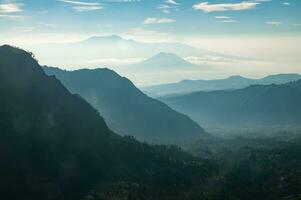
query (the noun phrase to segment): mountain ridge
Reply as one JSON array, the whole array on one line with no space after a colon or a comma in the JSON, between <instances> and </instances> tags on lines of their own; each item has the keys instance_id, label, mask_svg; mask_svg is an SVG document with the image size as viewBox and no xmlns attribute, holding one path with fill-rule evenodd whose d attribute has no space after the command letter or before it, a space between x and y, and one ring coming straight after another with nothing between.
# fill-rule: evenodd
<instances>
[{"instance_id":1,"label":"mountain ridge","mask_svg":"<svg viewBox=\"0 0 301 200\"><path fill-rule=\"evenodd\" d=\"M233 130L237 131L242 130L271 129L279 127L290 129L299 126L301 122L301 108L298 102L301 102L301 80L300 80L282 84L258 85L252 85L245 88L229 90L205 91L196 92L183 95L174 96L163 98L161 100L180 112L186 114L199 123L201 123L206 129L218 128L226 130Z\"/></svg>"},{"instance_id":2,"label":"mountain ridge","mask_svg":"<svg viewBox=\"0 0 301 200\"><path fill-rule=\"evenodd\" d=\"M238 75L231 76L225 79L201 80L185 80L175 83L165 84L143 87L141 89L146 92L155 95L155 96L174 95L187 93L201 91L225 90L230 89L238 89L242 88L247 87L253 84L274 84L272 83L278 84L285 83L296 80L301 79L301 74L288 73L286 74L279 74L271 75L258 79L246 78L242 76Z\"/></svg>"},{"instance_id":3,"label":"mountain ridge","mask_svg":"<svg viewBox=\"0 0 301 200\"><path fill-rule=\"evenodd\" d=\"M44 67L45 72L49 75L54 75L73 93L79 94L94 106L103 115L111 129L124 135L132 135L141 140L145 140L151 142L171 142L180 139L186 139L190 137L194 137L201 136L205 131L189 118L175 111L159 101L149 97L137 88L129 79L122 77L112 70L104 69L65 71L55 68Z\"/></svg>"}]
</instances>

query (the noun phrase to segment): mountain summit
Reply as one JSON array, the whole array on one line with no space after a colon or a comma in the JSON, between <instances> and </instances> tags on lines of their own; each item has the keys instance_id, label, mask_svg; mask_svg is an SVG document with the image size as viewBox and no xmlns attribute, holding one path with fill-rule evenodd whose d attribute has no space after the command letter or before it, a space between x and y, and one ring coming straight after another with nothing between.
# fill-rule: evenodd
<instances>
[{"instance_id":1,"label":"mountain summit","mask_svg":"<svg viewBox=\"0 0 301 200\"><path fill-rule=\"evenodd\" d=\"M134 65L137 70L158 70L162 71L175 70L187 70L196 69L198 66L186 61L184 59L173 53L169 53L161 52L142 62Z\"/></svg>"}]
</instances>

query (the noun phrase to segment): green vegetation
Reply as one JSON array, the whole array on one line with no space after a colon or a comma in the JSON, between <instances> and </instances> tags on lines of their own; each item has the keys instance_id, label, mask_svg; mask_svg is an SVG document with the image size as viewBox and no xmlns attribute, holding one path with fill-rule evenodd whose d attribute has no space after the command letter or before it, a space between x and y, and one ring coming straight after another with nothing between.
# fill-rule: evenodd
<instances>
[{"instance_id":1,"label":"green vegetation","mask_svg":"<svg viewBox=\"0 0 301 200\"><path fill-rule=\"evenodd\" d=\"M221 137L201 139L184 145L187 151L191 151L194 155L198 155L214 161L218 167L218 173L207 182L208 199L237 199L248 200L257 199L261 200L292 199L296 200L301 198L301 132L277 132L279 133L257 135L244 133L244 136Z\"/></svg>"}]
</instances>

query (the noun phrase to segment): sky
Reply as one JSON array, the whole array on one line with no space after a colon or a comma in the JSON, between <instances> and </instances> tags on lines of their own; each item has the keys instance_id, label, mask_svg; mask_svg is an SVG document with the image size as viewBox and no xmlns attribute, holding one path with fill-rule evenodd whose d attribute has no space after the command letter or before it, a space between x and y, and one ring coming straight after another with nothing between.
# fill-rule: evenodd
<instances>
[{"instance_id":1,"label":"sky","mask_svg":"<svg viewBox=\"0 0 301 200\"><path fill-rule=\"evenodd\" d=\"M148 42L179 42L188 44L192 46L217 52L240 56L256 57L262 59L270 59L283 58L281 62L294 63L289 70L301 72L299 60L301 50L300 46L301 40L301 0L295 0L0 0L0 44L6 43L15 45L49 43L61 43L79 41L94 36L115 34L127 38ZM281 71L286 71L283 67Z\"/></svg>"}]
</instances>

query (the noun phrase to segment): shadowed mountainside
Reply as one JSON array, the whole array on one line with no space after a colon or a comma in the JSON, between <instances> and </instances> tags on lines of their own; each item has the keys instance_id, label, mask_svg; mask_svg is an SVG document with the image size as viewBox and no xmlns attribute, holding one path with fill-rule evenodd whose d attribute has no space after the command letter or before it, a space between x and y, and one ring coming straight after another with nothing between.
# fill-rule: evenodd
<instances>
[{"instance_id":1,"label":"shadowed mountainside","mask_svg":"<svg viewBox=\"0 0 301 200\"><path fill-rule=\"evenodd\" d=\"M292 128L300 125L301 121L301 109L300 105L301 99L301 80L298 81L279 85L253 85L243 89L223 91L199 92L172 97L162 98L163 101L175 109L186 114L206 128L211 127L220 127L235 129L246 128L253 129L251 128L270 127L285 127Z\"/></svg>"},{"instance_id":2,"label":"shadowed mountainside","mask_svg":"<svg viewBox=\"0 0 301 200\"><path fill-rule=\"evenodd\" d=\"M57 68L44 67L45 72L50 75L55 75L72 93L76 93L80 95L95 107L105 119L111 129L119 133L126 135L133 135L138 139L153 142L171 142L200 136L204 133L203 129L188 117L173 110L163 103L149 97L136 88L133 83L127 79L108 69L104 69L67 71L61 70Z\"/></svg>"}]
</instances>

